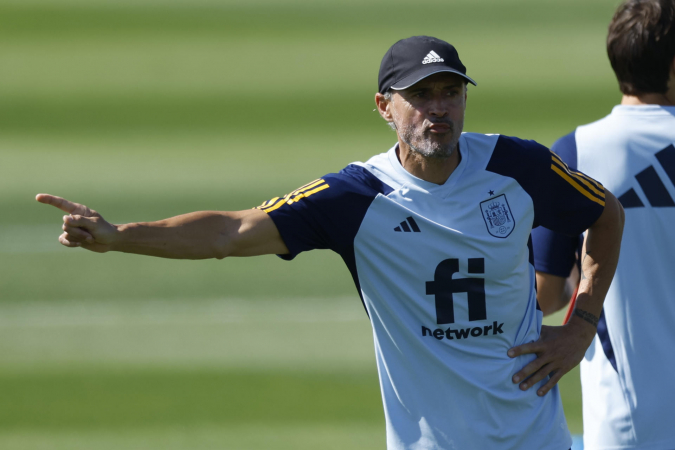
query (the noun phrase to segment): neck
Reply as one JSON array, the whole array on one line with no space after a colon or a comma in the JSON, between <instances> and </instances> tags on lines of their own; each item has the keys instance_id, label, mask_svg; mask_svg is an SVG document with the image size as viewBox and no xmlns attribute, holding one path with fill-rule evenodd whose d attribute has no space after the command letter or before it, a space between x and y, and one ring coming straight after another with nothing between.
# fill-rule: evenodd
<instances>
[{"instance_id":1,"label":"neck","mask_svg":"<svg viewBox=\"0 0 675 450\"><path fill-rule=\"evenodd\" d=\"M652 105L671 106L675 106L675 92L670 92L670 91L663 94L653 93L642 94L635 96L627 95L623 95L621 103L623 105Z\"/></svg>"},{"instance_id":2,"label":"neck","mask_svg":"<svg viewBox=\"0 0 675 450\"><path fill-rule=\"evenodd\" d=\"M405 143L399 140L399 145L397 149L397 156L403 168L411 174L423 180L440 185L444 184L457 167L461 159L459 148L459 144L457 144L453 152L449 157L443 158L425 157L414 151Z\"/></svg>"}]
</instances>

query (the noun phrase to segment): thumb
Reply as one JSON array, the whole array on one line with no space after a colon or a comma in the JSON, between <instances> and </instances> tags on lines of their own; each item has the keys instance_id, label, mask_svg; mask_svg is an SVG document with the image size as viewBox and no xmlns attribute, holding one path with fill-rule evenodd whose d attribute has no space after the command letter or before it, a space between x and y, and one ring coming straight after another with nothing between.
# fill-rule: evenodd
<instances>
[{"instance_id":1,"label":"thumb","mask_svg":"<svg viewBox=\"0 0 675 450\"><path fill-rule=\"evenodd\" d=\"M87 230L91 230L96 228L97 217L87 217L79 215L65 215L63 218L64 224L71 227L82 228Z\"/></svg>"}]
</instances>

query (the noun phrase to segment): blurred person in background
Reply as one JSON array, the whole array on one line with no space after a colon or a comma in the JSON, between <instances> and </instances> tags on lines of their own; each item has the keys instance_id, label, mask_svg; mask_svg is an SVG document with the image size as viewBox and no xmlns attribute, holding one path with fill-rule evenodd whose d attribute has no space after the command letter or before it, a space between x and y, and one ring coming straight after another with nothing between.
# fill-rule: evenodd
<instances>
[{"instance_id":1,"label":"blurred person in background","mask_svg":"<svg viewBox=\"0 0 675 450\"><path fill-rule=\"evenodd\" d=\"M673 413L675 360L675 236L673 229L675 222L675 0L628 0L619 7L610 23L607 44L608 55L623 95L621 102L603 119L580 127L557 141L551 149L572 169L582 171L603 183L609 190L619 193L619 200L627 212L619 264L601 314L596 336L581 364L583 407L584 447L588 450L613 449L675 450L675 422ZM540 227L533 232L539 304L546 315L562 308L570 298L570 286L588 276L584 270L579 271L581 237L562 235Z\"/></svg>"},{"instance_id":2,"label":"blurred person in background","mask_svg":"<svg viewBox=\"0 0 675 450\"><path fill-rule=\"evenodd\" d=\"M388 151L311 182L282 197L274 197L257 208L236 212L200 211L152 223L110 224L88 207L44 193L36 199L66 211L60 243L99 252L116 251L171 258L197 259L276 254L287 261L311 249L331 249L339 254L349 268L372 324L385 414L388 450L491 449L568 450L571 442L556 382L580 362L595 333L598 316L618 258L624 212L614 195L583 174L573 173L547 149L537 143L504 136L462 133L467 96L467 83L473 83L453 46L436 38L417 36L396 42L382 58L375 101L379 112L397 133L397 143ZM530 235L534 222L574 236L588 229L587 247L591 256L583 261L589 281L580 288L579 313L567 326L542 327L542 314L537 307Z\"/></svg>"}]
</instances>

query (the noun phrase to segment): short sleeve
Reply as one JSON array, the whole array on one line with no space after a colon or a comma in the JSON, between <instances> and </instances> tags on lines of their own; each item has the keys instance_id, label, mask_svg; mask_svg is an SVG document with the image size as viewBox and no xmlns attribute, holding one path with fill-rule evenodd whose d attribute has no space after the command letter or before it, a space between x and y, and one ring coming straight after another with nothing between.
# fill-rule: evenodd
<instances>
[{"instance_id":1,"label":"short sleeve","mask_svg":"<svg viewBox=\"0 0 675 450\"><path fill-rule=\"evenodd\" d=\"M546 273L566 278L570 273L577 260L577 251L580 247L580 242L581 234L575 237L569 236L554 232L544 227L539 227L532 230L532 236L534 259L534 266L537 271Z\"/></svg>"},{"instance_id":2,"label":"short sleeve","mask_svg":"<svg viewBox=\"0 0 675 450\"><path fill-rule=\"evenodd\" d=\"M605 194L603 186L595 180L582 173L572 169L557 155L538 143L500 135L486 170L514 178L529 195L533 201L535 217L533 227L543 226L551 230L570 236L577 236L590 227L600 217L605 205Z\"/></svg>"},{"instance_id":3,"label":"short sleeve","mask_svg":"<svg viewBox=\"0 0 675 450\"><path fill-rule=\"evenodd\" d=\"M379 194L388 194L392 190L364 168L353 164L348 166L339 173L330 174L305 185L282 197L274 197L256 208L267 213L272 219L289 251L287 255L279 255L282 259L291 260L301 252L315 249L330 249L344 256L353 252L353 241L367 210L375 197Z\"/></svg>"},{"instance_id":4,"label":"short sleeve","mask_svg":"<svg viewBox=\"0 0 675 450\"><path fill-rule=\"evenodd\" d=\"M538 227L532 231L535 266L536 270L542 272L566 278L577 261L577 252L580 248L581 235L576 236L569 236L554 232L543 227ZM568 165L571 170L577 170L577 157L575 132L571 132L557 140L550 149Z\"/></svg>"}]
</instances>

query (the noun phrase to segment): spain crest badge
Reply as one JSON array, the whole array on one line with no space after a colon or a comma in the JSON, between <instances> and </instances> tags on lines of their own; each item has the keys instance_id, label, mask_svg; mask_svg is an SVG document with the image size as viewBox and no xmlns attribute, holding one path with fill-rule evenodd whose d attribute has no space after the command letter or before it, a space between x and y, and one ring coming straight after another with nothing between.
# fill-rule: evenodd
<instances>
[{"instance_id":1,"label":"spain crest badge","mask_svg":"<svg viewBox=\"0 0 675 450\"><path fill-rule=\"evenodd\" d=\"M480 206L487 230L492 236L499 238L505 238L509 236L515 227L515 220L511 211L507 200L505 194L481 202Z\"/></svg>"}]
</instances>

